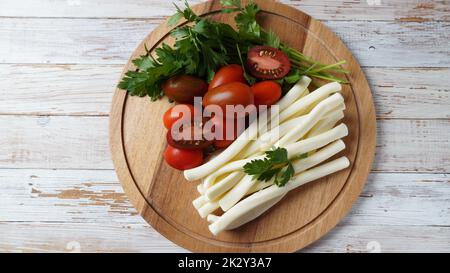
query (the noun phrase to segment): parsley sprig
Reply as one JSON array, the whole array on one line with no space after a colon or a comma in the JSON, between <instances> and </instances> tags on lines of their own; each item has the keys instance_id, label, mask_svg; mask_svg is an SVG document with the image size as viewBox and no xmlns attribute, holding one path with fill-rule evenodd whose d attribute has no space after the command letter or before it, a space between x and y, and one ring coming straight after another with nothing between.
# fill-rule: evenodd
<instances>
[{"instance_id":1,"label":"parsley sprig","mask_svg":"<svg viewBox=\"0 0 450 273\"><path fill-rule=\"evenodd\" d=\"M286 149L279 147L273 150L264 152L266 156L264 159L254 160L244 165L244 172L252 176L259 181L268 182L273 179L275 185L282 187L286 185L291 179L295 175L295 171L292 162L288 157L288 153ZM307 157L307 154L303 154L296 157L293 160Z\"/></svg>"},{"instance_id":2,"label":"parsley sprig","mask_svg":"<svg viewBox=\"0 0 450 273\"><path fill-rule=\"evenodd\" d=\"M132 96L148 96L154 101L159 99L164 95L161 86L168 79L176 75L183 74L196 76L211 81L218 69L226 64L241 64L245 67L243 62L249 49L258 45L268 45L284 51L289 57L293 65L293 69L280 83L287 89L299 80L302 75L307 75L316 78L344 83L345 81L334 74L339 73L348 73L340 67L344 62L329 65L325 65L312 60L297 50L289 47L282 43L277 35L271 30L265 31L256 20L257 14L261 11L253 1L243 7L240 0L220 0L224 8L223 12L236 12L235 20L238 30L235 30L229 25L198 16L190 7L186 1L184 10L175 5L178 12L169 19L168 25L176 25L181 19L185 19L188 23L174 29L170 34L176 40L173 46L163 43L160 47L156 48L154 57L147 48L146 53L133 61L136 69L127 72L117 87L129 92ZM246 73L246 77L250 84L257 80Z\"/></svg>"}]
</instances>

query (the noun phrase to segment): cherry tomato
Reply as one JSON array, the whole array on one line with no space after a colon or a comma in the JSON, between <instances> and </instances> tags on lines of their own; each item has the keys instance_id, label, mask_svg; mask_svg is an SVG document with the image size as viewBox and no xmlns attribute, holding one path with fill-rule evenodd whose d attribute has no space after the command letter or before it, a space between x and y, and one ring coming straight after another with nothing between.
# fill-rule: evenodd
<instances>
[{"instance_id":1,"label":"cherry tomato","mask_svg":"<svg viewBox=\"0 0 450 273\"><path fill-rule=\"evenodd\" d=\"M164 157L167 164L176 169L184 171L185 170L194 168L199 166L203 164L203 152L200 150L186 150L175 148L169 145L166 149L164 153Z\"/></svg>"},{"instance_id":2,"label":"cherry tomato","mask_svg":"<svg viewBox=\"0 0 450 273\"><path fill-rule=\"evenodd\" d=\"M262 79L270 79L268 80L278 79L282 78L288 74L291 68L291 64L288 56L281 51L275 48L266 46L256 46L251 49L248 54L247 66L251 74L256 77Z\"/></svg>"},{"instance_id":3,"label":"cherry tomato","mask_svg":"<svg viewBox=\"0 0 450 273\"><path fill-rule=\"evenodd\" d=\"M253 105L254 101L253 93L251 89L248 85L238 82L233 82L217 87L206 93L203 99L203 106L207 107L211 105L216 105L220 107L224 114L226 114L226 106L229 105L235 106L240 105L246 107L249 105Z\"/></svg>"},{"instance_id":4,"label":"cherry tomato","mask_svg":"<svg viewBox=\"0 0 450 273\"><path fill-rule=\"evenodd\" d=\"M214 77L209 86L208 91L228 83L237 82L247 83L245 78L244 75L244 71L243 69L240 65L232 64L224 67L217 71Z\"/></svg>"},{"instance_id":5,"label":"cherry tomato","mask_svg":"<svg viewBox=\"0 0 450 273\"><path fill-rule=\"evenodd\" d=\"M269 106L274 104L280 99L282 92L281 86L277 83L273 81L264 81L255 84L251 88L253 92L254 96L255 105L257 106L261 105L265 105Z\"/></svg>"},{"instance_id":6,"label":"cherry tomato","mask_svg":"<svg viewBox=\"0 0 450 273\"><path fill-rule=\"evenodd\" d=\"M218 116L214 116L211 120L214 125L212 132L215 135L214 144L215 147L221 149L226 148L232 144L236 139L245 129L245 120L241 119L242 123L242 126L239 126L238 120L234 119L226 119L222 117ZM228 134L232 134L232 138L227 135L227 130L231 130L234 126L233 132L229 132Z\"/></svg>"},{"instance_id":7,"label":"cherry tomato","mask_svg":"<svg viewBox=\"0 0 450 273\"><path fill-rule=\"evenodd\" d=\"M167 97L172 100L179 103L194 103L194 97L200 97L204 95L207 91L208 87L205 81L199 78L187 75L179 75L173 77L168 80L162 85L162 89Z\"/></svg>"},{"instance_id":8,"label":"cherry tomato","mask_svg":"<svg viewBox=\"0 0 450 273\"><path fill-rule=\"evenodd\" d=\"M204 122L199 123L191 121L187 124L179 128L172 127L167 133L166 137L169 145L173 146L175 148L191 150L202 150L212 145L213 143L212 138L211 140L207 140L203 131Z\"/></svg>"},{"instance_id":9,"label":"cherry tomato","mask_svg":"<svg viewBox=\"0 0 450 273\"><path fill-rule=\"evenodd\" d=\"M180 104L172 107L168 110L165 113L163 117L163 122L166 129L170 129L175 122L180 119L184 118L192 120L194 119L194 108L192 105L188 104ZM189 116L184 117L185 114L189 114Z\"/></svg>"}]
</instances>

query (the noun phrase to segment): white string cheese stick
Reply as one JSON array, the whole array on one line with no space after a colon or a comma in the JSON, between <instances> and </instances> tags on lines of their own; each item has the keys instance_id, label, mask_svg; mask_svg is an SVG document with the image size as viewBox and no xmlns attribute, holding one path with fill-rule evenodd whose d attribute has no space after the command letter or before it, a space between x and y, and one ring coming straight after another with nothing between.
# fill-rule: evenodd
<instances>
[{"instance_id":1,"label":"white string cheese stick","mask_svg":"<svg viewBox=\"0 0 450 273\"><path fill-rule=\"evenodd\" d=\"M249 175L245 175L243 179L238 183L219 200L219 204L221 208L224 212L228 210L243 198L246 194L257 182L253 177Z\"/></svg>"},{"instance_id":2,"label":"white string cheese stick","mask_svg":"<svg viewBox=\"0 0 450 273\"><path fill-rule=\"evenodd\" d=\"M197 185L197 190L202 196L206 191L206 189L203 183L201 183Z\"/></svg>"},{"instance_id":3,"label":"white string cheese stick","mask_svg":"<svg viewBox=\"0 0 450 273\"><path fill-rule=\"evenodd\" d=\"M304 154L309 152L323 147L330 143L343 137L347 135L348 131L347 127L343 123L342 126L338 126L335 128L327 132L312 138L306 139L290 145L286 147L288 153L289 159L297 155ZM257 182L252 176L246 175L239 183L222 197L219 201L219 204L223 211L227 211L243 198L247 193Z\"/></svg>"},{"instance_id":4,"label":"white string cheese stick","mask_svg":"<svg viewBox=\"0 0 450 273\"><path fill-rule=\"evenodd\" d=\"M346 148L345 144L341 139L336 141L329 144L312 155L306 158L297 160L293 162L293 165L296 175L321 163L329 159L340 152ZM246 194L250 194L265 188L273 184L273 180L269 182L260 181Z\"/></svg>"},{"instance_id":5,"label":"white string cheese stick","mask_svg":"<svg viewBox=\"0 0 450 273\"><path fill-rule=\"evenodd\" d=\"M204 205L210 201L203 195L202 195L200 196L192 202L193 205L197 210Z\"/></svg>"},{"instance_id":6,"label":"white string cheese stick","mask_svg":"<svg viewBox=\"0 0 450 273\"><path fill-rule=\"evenodd\" d=\"M266 211L283 198L286 193L298 187L307 183L318 179L347 168L350 164L349 160L345 157L340 158L299 174L284 187L279 187L275 185L255 193L238 203L229 210L225 212L222 216L209 226L210 231L215 235L225 230L228 230L236 228L256 218Z\"/></svg>"},{"instance_id":7,"label":"white string cheese stick","mask_svg":"<svg viewBox=\"0 0 450 273\"><path fill-rule=\"evenodd\" d=\"M265 130L264 126L258 126L258 120L255 120L230 146L217 156L201 166L188 170L184 171L185 178L189 181L193 181L201 179L217 170L219 167L233 158L246 147L249 142L256 137L260 130ZM302 77L300 81L279 101L278 105L280 111L282 111L291 104L294 98L297 99L304 91L307 88L311 81L308 77Z\"/></svg>"},{"instance_id":8,"label":"white string cheese stick","mask_svg":"<svg viewBox=\"0 0 450 273\"><path fill-rule=\"evenodd\" d=\"M279 126L274 128L271 130L261 135L258 139L254 141L247 147L245 151L242 155L242 158L246 158L260 152L260 147L264 144L262 143L267 143L275 139L276 139L277 135L278 137L283 136L288 132L294 128L299 122L303 122L303 120L307 117L303 116L302 116L297 118L287 121ZM274 143L276 140L272 142Z\"/></svg>"},{"instance_id":9,"label":"white string cheese stick","mask_svg":"<svg viewBox=\"0 0 450 273\"><path fill-rule=\"evenodd\" d=\"M315 103L322 100L327 97L334 93L342 91L342 87L338 82L333 82L325 85L319 88L312 92L308 95L298 100L294 103L291 101L291 105L284 110L279 110L283 112L281 112L279 117L280 123L288 119L294 115L307 111L309 107Z\"/></svg>"},{"instance_id":10,"label":"white string cheese stick","mask_svg":"<svg viewBox=\"0 0 450 273\"><path fill-rule=\"evenodd\" d=\"M205 218L210 214L212 213L220 207L218 203L216 202L209 202L205 204L198 209L199 215L202 217L200 218Z\"/></svg>"},{"instance_id":11,"label":"white string cheese stick","mask_svg":"<svg viewBox=\"0 0 450 273\"><path fill-rule=\"evenodd\" d=\"M207 221L210 223L213 223L219 219L221 217L211 214L210 213L207 217Z\"/></svg>"},{"instance_id":12,"label":"white string cheese stick","mask_svg":"<svg viewBox=\"0 0 450 273\"><path fill-rule=\"evenodd\" d=\"M348 135L348 127L343 123L328 131L313 137L305 139L289 145L285 147L289 154L289 159L297 155L306 153L312 150L318 149L334 141L342 138Z\"/></svg>"},{"instance_id":13,"label":"white string cheese stick","mask_svg":"<svg viewBox=\"0 0 450 273\"><path fill-rule=\"evenodd\" d=\"M205 197L209 200L213 200L217 198L222 195L234 186L242 179L245 174L244 172L233 172L223 179L206 190L205 195Z\"/></svg>"},{"instance_id":14,"label":"white string cheese stick","mask_svg":"<svg viewBox=\"0 0 450 273\"><path fill-rule=\"evenodd\" d=\"M321 120L324 115L328 112L332 111L336 107L337 107L344 102L344 99L340 93L335 93L337 94L332 95L321 102L308 114L304 121L280 139L275 145L277 147L283 146L302 138L317 122Z\"/></svg>"},{"instance_id":15,"label":"white string cheese stick","mask_svg":"<svg viewBox=\"0 0 450 273\"><path fill-rule=\"evenodd\" d=\"M247 149L246 157L253 155L257 155L259 152L263 152L267 150L277 142L281 138L292 132L297 129L303 128L303 131L312 130L317 124L310 128L311 126L305 123L309 117L308 115L304 115L287 121L282 124L277 128L264 134L250 145ZM336 115L338 111L345 109L345 103L342 103L332 110L321 116L316 118L321 120L316 123L318 123L322 120L327 119L332 116ZM332 128L334 126L330 126L328 130ZM300 136L302 132L298 134L300 140ZM311 123L315 122L314 120L310 121ZM323 132L327 130L323 130Z\"/></svg>"},{"instance_id":16,"label":"white string cheese stick","mask_svg":"<svg viewBox=\"0 0 450 273\"><path fill-rule=\"evenodd\" d=\"M305 93L309 92L307 88L310 84L312 80L308 77L306 76L302 76L301 78L283 98L282 97L278 103L277 103L279 107L280 111L281 111L287 108L291 105L293 101L296 101L303 96L304 96Z\"/></svg>"},{"instance_id":17,"label":"white string cheese stick","mask_svg":"<svg viewBox=\"0 0 450 273\"><path fill-rule=\"evenodd\" d=\"M343 111L338 108L337 111L333 112L329 117L320 121L309 131L305 137L305 138L309 138L315 136L324 132L334 127L336 123L344 117L344 115ZM316 151L312 151L308 154L312 154Z\"/></svg>"},{"instance_id":18,"label":"white string cheese stick","mask_svg":"<svg viewBox=\"0 0 450 273\"><path fill-rule=\"evenodd\" d=\"M320 121L309 131L306 137L306 138L318 135L334 127L336 123L340 120L344 118L344 112L342 111L337 111L335 112L334 112L329 116L327 118Z\"/></svg>"}]
</instances>

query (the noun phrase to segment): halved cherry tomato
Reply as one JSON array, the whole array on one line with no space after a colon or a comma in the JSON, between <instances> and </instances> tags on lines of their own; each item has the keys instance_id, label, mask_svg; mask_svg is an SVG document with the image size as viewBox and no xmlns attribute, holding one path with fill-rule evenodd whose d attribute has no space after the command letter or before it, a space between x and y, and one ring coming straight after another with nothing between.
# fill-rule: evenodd
<instances>
[{"instance_id":1,"label":"halved cherry tomato","mask_svg":"<svg viewBox=\"0 0 450 273\"><path fill-rule=\"evenodd\" d=\"M166 136L167 138L168 144L176 148L182 149L193 150L202 150L212 145L214 141L205 139L205 134L203 131L204 122L199 123L191 121L185 125L178 128L173 127L168 131Z\"/></svg>"},{"instance_id":2,"label":"halved cherry tomato","mask_svg":"<svg viewBox=\"0 0 450 273\"><path fill-rule=\"evenodd\" d=\"M170 129L175 122L180 119L188 119L193 120L194 118L194 108L192 105L188 104L180 104L172 107L168 110L165 113L163 117L163 122L166 129ZM184 115L185 115L189 114L189 115L185 117Z\"/></svg>"},{"instance_id":3,"label":"halved cherry tomato","mask_svg":"<svg viewBox=\"0 0 450 273\"><path fill-rule=\"evenodd\" d=\"M203 164L203 152L200 150L186 150L175 148L169 145L166 149L164 153L164 157L167 164L176 169L184 171L185 170L194 168L199 166Z\"/></svg>"},{"instance_id":4,"label":"halved cherry tomato","mask_svg":"<svg viewBox=\"0 0 450 273\"><path fill-rule=\"evenodd\" d=\"M282 78L288 74L291 68L291 63L287 55L281 51L275 48L267 46L256 46L251 49L248 54L247 64L251 74L256 77L262 79L270 79L268 80L278 79Z\"/></svg>"},{"instance_id":5,"label":"halved cherry tomato","mask_svg":"<svg viewBox=\"0 0 450 273\"><path fill-rule=\"evenodd\" d=\"M211 105L216 105L220 107L223 115L226 114L226 106L229 105L234 106L241 105L245 107L249 105L253 105L254 101L254 97L251 88L247 85L240 82L233 82L217 87L206 93L203 99L203 104L206 108Z\"/></svg>"},{"instance_id":6,"label":"halved cherry tomato","mask_svg":"<svg viewBox=\"0 0 450 273\"><path fill-rule=\"evenodd\" d=\"M255 100L255 102L254 102L256 106L265 105L269 106L274 104L280 99L282 92L281 86L277 83L273 81L264 81L255 84L251 88L253 92Z\"/></svg>"},{"instance_id":7,"label":"halved cherry tomato","mask_svg":"<svg viewBox=\"0 0 450 273\"><path fill-rule=\"evenodd\" d=\"M168 98L179 103L194 103L194 97L200 97L204 95L207 91L208 87L205 81L199 78L187 75L179 75L171 78L166 81L162 86L163 91Z\"/></svg>"},{"instance_id":8,"label":"halved cherry tomato","mask_svg":"<svg viewBox=\"0 0 450 273\"><path fill-rule=\"evenodd\" d=\"M243 69L240 65L232 64L224 67L218 70L215 75L213 79L209 85L208 91L228 83L237 82L247 83L245 78L244 75L244 71Z\"/></svg>"}]
</instances>

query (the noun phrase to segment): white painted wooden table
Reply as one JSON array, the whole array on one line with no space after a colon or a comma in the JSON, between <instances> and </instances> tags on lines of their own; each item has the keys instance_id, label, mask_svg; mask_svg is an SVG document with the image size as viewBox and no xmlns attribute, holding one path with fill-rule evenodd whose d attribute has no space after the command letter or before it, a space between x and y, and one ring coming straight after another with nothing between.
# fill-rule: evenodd
<instances>
[{"instance_id":1,"label":"white painted wooden table","mask_svg":"<svg viewBox=\"0 0 450 273\"><path fill-rule=\"evenodd\" d=\"M174 11L170 0L0 0L0 251L15 252L57 251L108 252L175 252L184 251L157 233L138 216L124 194L113 169L108 146L108 114L113 91L123 66L133 50L146 34ZM283 0L322 21L340 36L358 58L369 78L374 94L378 116L378 149L373 171L363 193L351 212L333 231L303 251L308 252L427 251L450 252L450 1L446 0L322 0Z\"/></svg>"}]
</instances>

